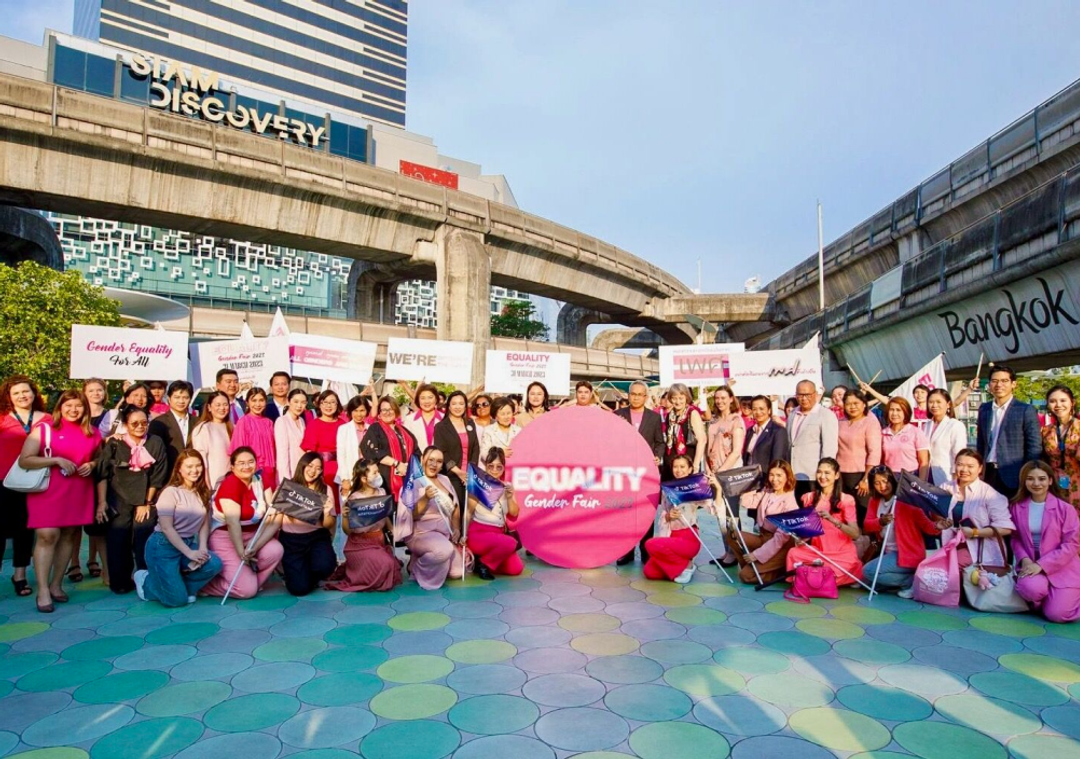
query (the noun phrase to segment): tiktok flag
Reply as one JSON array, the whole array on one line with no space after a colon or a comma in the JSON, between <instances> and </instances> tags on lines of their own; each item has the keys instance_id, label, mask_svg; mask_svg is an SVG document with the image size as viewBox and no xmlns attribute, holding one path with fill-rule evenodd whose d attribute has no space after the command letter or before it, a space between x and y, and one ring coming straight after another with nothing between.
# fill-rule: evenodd
<instances>
[{"instance_id":1,"label":"tiktok flag","mask_svg":"<svg viewBox=\"0 0 1080 759\"><path fill-rule=\"evenodd\" d=\"M400 493L400 501L410 511L414 509L427 483L424 475L419 457L414 455L409 460Z\"/></svg>"},{"instance_id":2,"label":"tiktok flag","mask_svg":"<svg viewBox=\"0 0 1080 759\"><path fill-rule=\"evenodd\" d=\"M466 486L468 496L474 498L487 509L492 509L502 497L505 489L504 483L496 478L478 469L470 463L467 469L467 479Z\"/></svg>"},{"instance_id":3,"label":"tiktok flag","mask_svg":"<svg viewBox=\"0 0 1080 759\"><path fill-rule=\"evenodd\" d=\"M761 467L756 465L717 472L715 474L724 496L734 498L759 486L761 478Z\"/></svg>"},{"instance_id":4,"label":"tiktok flag","mask_svg":"<svg viewBox=\"0 0 1080 759\"><path fill-rule=\"evenodd\" d=\"M684 503L712 500L713 496L713 491L705 475L700 473L671 481L661 483L661 490L668 503L676 508Z\"/></svg>"},{"instance_id":5,"label":"tiktok flag","mask_svg":"<svg viewBox=\"0 0 1080 759\"><path fill-rule=\"evenodd\" d=\"M285 479L274 496L273 507L278 512L313 525L319 525L323 520L323 509L327 499L325 495L304 486L292 479Z\"/></svg>"},{"instance_id":6,"label":"tiktok flag","mask_svg":"<svg viewBox=\"0 0 1080 759\"><path fill-rule=\"evenodd\" d=\"M371 527L392 514L393 504L391 495L380 495L366 498L349 498L346 503L348 511L347 516L350 529L359 530Z\"/></svg>"},{"instance_id":7,"label":"tiktok flag","mask_svg":"<svg viewBox=\"0 0 1080 759\"><path fill-rule=\"evenodd\" d=\"M824 531L820 516L816 512L815 507L808 507L765 517L780 530L785 533L804 540L823 535Z\"/></svg>"},{"instance_id":8,"label":"tiktok flag","mask_svg":"<svg viewBox=\"0 0 1080 759\"><path fill-rule=\"evenodd\" d=\"M920 509L932 520L947 518L952 498L952 494L923 480L908 472L902 472L899 480L897 492L897 500Z\"/></svg>"}]
</instances>

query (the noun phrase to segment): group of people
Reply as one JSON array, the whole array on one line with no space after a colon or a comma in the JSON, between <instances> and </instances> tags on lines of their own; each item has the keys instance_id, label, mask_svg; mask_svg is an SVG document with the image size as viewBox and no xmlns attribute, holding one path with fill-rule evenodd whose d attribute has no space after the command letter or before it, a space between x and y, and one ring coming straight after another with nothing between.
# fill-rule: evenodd
<instances>
[{"instance_id":1,"label":"group of people","mask_svg":"<svg viewBox=\"0 0 1080 759\"><path fill-rule=\"evenodd\" d=\"M267 389L242 389L235 371L221 370L197 417L191 413L194 388L184 381L131 384L115 409L105 409L106 383L94 379L61 394L49 414L37 386L27 377L10 377L0 388L0 475L14 466L51 471L46 490L26 493L4 489L3 539L13 540L13 583L18 594L31 595L26 573L33 552L39 611L48 612L67 600L63 579L81 580L79 553L83 532L90 537L88 570L117 593L134 592L172 607L192 602L198 594L249 598L279 571L289 592L302 596L320 586L341 591L388 591L409 576L427 590L472 571L483 579L522 573L521 544L513 530L519 507L510 482L492 507L467 496L466 481L470 465L502 480L519 431L554 408L544 385L534 382L520 399L403 384L409 407L369 389L344 403L329 389L311 399L284 371L274 374ZM1033 407L1014 398L1016 374L998 364L989 378L990 401L981 405L974 448L954 411L969 391L954 401L946 389L917 388L913 399L881 396L869 386L834 389L826 406L813 382L800 381L782 413L769 397L738 398L730 386L718 387L704 404L685 385L673 384L655 403L645 382L635 382L615 412L645 438L664 481L705 471L717 494L711 501L664 508L638 547L645 576L683 583L691 581L700 544L698 506L715 515L725 538L724 566L738 566L742 582L771 582L824 554L841 585L876 576L878 587L909 596L915 572L933 541L962 530L972 548L986 540L985 562L997 561L997 537L1010 540L1018 569L1017 592L1049 618L1066 622L1080 617L1080 431L1072 392L1060 385L1047 395L1054 422L1042 427ZM896 498L898 477L906 471L946 488L956 497L948 518L933 520ZM287 478L321 494L324 513L317 524L292 518L274 508L274 493ZM804 543L777 532L768 518L803 506L817 509L825 534ZM763 472L761 486L737 499L723 499L715 474L754 464ZM350 527L350 504L388 494L395 506L391 516L364 528ZM604 407L591 384L582 380L564 404ZM412 458L420 460L423 477L406 480ZM344 536L343 561L334 547L338 528ZM619 565L634 562L635 549L618 560ZM394 551L395 544L406 548L404 563ZM966 547L961 562L978 561Z\"/></svg>"}]
</instances>

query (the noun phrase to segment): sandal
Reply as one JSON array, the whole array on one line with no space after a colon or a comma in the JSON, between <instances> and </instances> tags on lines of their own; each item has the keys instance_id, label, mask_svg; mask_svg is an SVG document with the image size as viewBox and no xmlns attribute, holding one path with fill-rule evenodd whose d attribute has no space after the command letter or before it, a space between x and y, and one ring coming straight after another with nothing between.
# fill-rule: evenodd
<instances>
[{"instance_id":1,"label":"sandal","mask_svg":"<svg viewBox=\"0 0 1080 759\"><path fill-rule=\"evenodd\" d=\"M95 578L100 577L102 573L101 565L96 561L92 561L87 563L87 569L90 577Z\"/></svg>"},{"instance_id":2,"label":"sandal","mask_svg":"<svg viewBox=\"0 0 1080 759\"><path fill-rule=\"evenodd\" d=\"M84 575L79 565L72 565L67 572L67 577L71 582L76 583L82 582L84 578Z\"/></svg>"},{"instance_id":3,"label":"sandal","mask_svg":"<svg viewBox=\"0 0 1080 759\"><path fill-rule=\"evenodd\" d=\"M16 580L15 578L11 578L11 579L16 595L23 597L31 595L33 591L29 586L27 579Z\"/></svg>"}]
</instances>

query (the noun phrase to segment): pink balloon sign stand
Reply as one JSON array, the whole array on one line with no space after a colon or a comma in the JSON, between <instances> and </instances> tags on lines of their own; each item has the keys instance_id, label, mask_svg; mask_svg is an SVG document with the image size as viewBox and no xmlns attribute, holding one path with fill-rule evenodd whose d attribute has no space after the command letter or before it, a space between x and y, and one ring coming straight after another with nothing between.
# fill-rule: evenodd
<instances>
[{"instance_id":1,"label":"pink balloon sign stand","mask_svg":"<svg viewBox=\"0 0 1080 759\"><path fill-rule=\"evenodd\" d=\"M513 484L519 508L517 529L525 548L548 563L567 568L593 568L612 563L635 546L653 522L660 497L659 473L651 450L635 428L617 416L595 408L570 406L546 413L530 424L514 439L512 456L507 462L507 480Z\"/></svg>"}]
</instances>

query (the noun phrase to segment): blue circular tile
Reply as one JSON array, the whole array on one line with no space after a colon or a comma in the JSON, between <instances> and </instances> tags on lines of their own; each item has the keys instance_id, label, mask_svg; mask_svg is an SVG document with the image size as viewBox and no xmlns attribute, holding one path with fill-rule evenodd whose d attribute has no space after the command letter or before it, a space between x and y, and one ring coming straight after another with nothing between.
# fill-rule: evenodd
<instances>
[{"instance_id":1,"label":"blue circular tile","mask_svg":"<svg viewBox=\"0 0 1080 759\"><path fill-rule=\"evenodd\" d=\"M459 601L447 605L441 610L453 619L470 619L496 616L503 611L503 607L499 604L487 601Z\"/></svg>"},{"instance_id":2,"label":"blue circular tile","mask_svg":"<svg viewBox=\"0 0 1080 759\"><path fill-rule=\"evenodd\" d=\"M577 674L555 674L538 677L527 682L522 689L525 697L541 705L557 707L580 707L595 703L604 697L606 690L604 684L593 678Z\"/></svg>"},{"instance_id":3,"label":"blue circular tile","mask_svg":"<svg viewBox=\"0 0 1080 759\"><path fill-rule=\"evenodd\" d=\"M661 617L664 613L666 608L644 601L632 601L609 604L604 609L605 613L618 618L624 622Z\"/></svg>"},{"instance_id":4,"label":"blue circular tile","mask_svg":"<svg viewBox=\"0 0 1080 759\"><path fill-rule=\"evenodd\" d=\"M598 751L614 747L626 740L629 734L629 727L625 720L607 711L593 708L571 708L552 711L540 717L534 728L537 735L542 741L556 748L572 751Z\"/></svg>"},{"instance_id":5,"label":"blue circular tile","mask_svg":"<svg viewBox=\"0 0 1080 759\"><path fill-rule=\"evenodd\" d=\"M1072 640L1051 636L1029 638L1024 641L1024 646L1036 653L1080 664L1080 640ZM33 636L37 638L42 636Z\"/></svg>"},{"instance_id":6,"label":"blue circular tile","mask_svg":"<svg viewBox=\"0 0 1080 759\"><path fill-rule=\"evenodd\" d=\"M384 623L396 614L394 610L386 606L351 606L337 613L333 616L340 624L347 625L357 624Z\"/></svg>"},{"instance_id":7,"label":"blue circular tile","mask_svg":"<svg viewBox=\"0 0 1080 759\"><path fill-rule=\"evenodd\" d=\"M872 681L875 677L875 672L872 668L855 661L830 655L823 656L799 657L794 658L793 666L796 672L829 686L834 689L841 686L861 684Z\"/></svg>"},{"instance_id":8,"label":"blue circular tile","mask_svg":"<svg viewBox=\"0 0 1080 759\"><path fill-rule=\"evenodd\" d=\"M303 616L296 618L288 618L270 627L269 631L273 636L293 638L306 637L320 637L337 626L335 620L314 616Z\"/></svg>"},{"instance_id":9,"label":"blue circular tile","mask_svg":"<svg viewBox=\"0 0 1080 759\"><path fill-rule=\"evenodd\" d=\"M251 630L264 631L268 630L274 625L286 620L286 615L279 611L253 611L249 612L241 612L230 616L224 619L219 623L222 628L228 630Z\"/></svg>"},{"instance_id":10,"label":"blue circular tile","mask_svg":"<svg viewBox=\"0 0 1080 759\"><path fill-rule=\"evenodd\" d=\"M175 759L235 759L240 756L257 757L276 757L281 751L281 742L274 736L259 732L240 733L219 735L199 741L195 744L175 755Z\"/></svg>"},{"instance_id":11,"label":"blue circular tile","mask_svg":"<svg viewBox=\"0 0 1080 759\"><path fill-rule=\"evenodd\" d=\"M21 693L17 698L7 699L3 702L3 709L0 709L0 729L20 733L30 725L42 719L59 712L69 705L72 701L72 696L64 692L47 692Z\"/></svg>"},{"instance_id":12,"label":"blue circular tile","mask_svg":"<svg viewBox=\"0 0 1080 759\"><path fill-rule=\"evenodd\" d=\"M779 708L746 694L704 698L693 707L694 717L702 724L719 732L746 737L768 735L782 730L787 725L787 717Z\"/></svg>"},{"instance_id":13,"label":"blue circular tile","mask_svg":"<svg viewBox=\"0 0 1080 759\"><path fill-rule=\"evenodd\" d=\"M315 669L310 665L293 662L283 662L255 666L236 675L231 682L234 688L251 693L271 693L289 691L305 683L315 675Z\"/></svg>"},{"instance_id":14,"label":"blue circular tile","mask_svg":"<svg viewBox=\"0 0 1080 759\"><path fill-rule=\"evenodd\" d=\"M96 637L92 630L82 629L73 629L67 630L54 628L15 642L11 645L11 650L18 652L50 652L61 651L69 647Z\"/></svg>"},{"instance_id":15,"label":"blue circular tile","mask_svg":"<svg viewBox=\"0 0 1080 759\"><path fill-rule=\"evenodd\" d=\"M686 628L679 624L663 619L644 619L624 623L618 631L625 634L644 642L678 638L685 636Z\"/></svg>"},{"instance_id":16,"label":"blue circular tile","mask_svg":"<svg viewBox=\"0 0 1080 759\"><path fill-rule=\"evenodd\" d=\"M458 668L447 677L447 686L460 693L480 695L507 693L513 692L525 684L527 677L525 672L518 668L506 665L477 665Z\"/></svg>"},{"instance_id":17,"label":"blue circular tile","mask_svg":"<svg viewBox=\"0 0 1080 759\"><path fill-rule=\"evenodd\" d=\"M272 636L264 630L227 630L204 639L197 644L200 651L207 654L231 653L244 654L251 654L255 649L271 640Z\"/></svg>"},{"instance_id":18,"label":"blue circular tile","mask_svg":"<svg viewBox=\"0 0 1080 759\"><path fill-rule=\"evenodd\" d=\"M755 632L726 625L703 625L693 627L687 631L687 637L691 640L715 649L744 646L753 644L757 637Z\"/></svg>"},{"instance_id":19,"label":"blue circular tile","mask_svg":"<svg viewBox=\"0 0 1080 759\"><path fill-rule=\"evenodd\" d=\"M571 640L573 634L559 627L531 626L512 629L506 633L506 640L517 647L519 651L531 649L563 646Z\"/></svg>"},{"instance_id":20,"label":"blue circular tile","mask_svg":"<svg viewBox=\"0 0 1080 759\"><path fill-rule=\"evenodd\" d=\"M541 591L552 598L559 598L590 595L591 587L575 582L542 582Z\"/></svg>"},{"instance_id":21,"label":"blue circular tile","mask_svg":"<svg viewBox=\"0 0 1080 759\"><path fill-rule=\"evenodd\" d=\"M640 647L641 653L645 656L667 665L693 664L707 660L711 657L712 651L707 647L701 644L686 640L666 640L647 643Z\"/></svg>"},{"instance_id":22,"label":"blue circular tile","mask_svg":"<svg viewBox=\"0 0 1080 759\"><path fill-rule=\"evenodd\" d=\"M938 645L929 647L917 648L912 652L914 659L923 664L952 672L965 677L981 672L993 671L999 667L997 659L970 649L945 645Z\"/></svg>"},{"instance_id":23,"label":"blue circular tile","mask_svg":"<svg viewBox=\"0 0 1080 759\"><path fill-rule=\"evenodd\" d=\"M116 668L126 670L159 670L168 668L192 658L199 652L194 646L182 645L159 645L157 646L148 646L116 658L113 663Z\"/></svg>"},{"instance_id":24,"label":"blue circular tile","mask_svg":"<svg viewBox=\"0 0 1080 759\"><path fill-rule=\"evenodd\" d=\"M520 590L499 593L494 599L495 602L507 608L530 607L546 607L551 600L550 596L537 591Z\"/></svg>"},{"instance_id":25,"label":"blue circular tile","mask_svg":"<svg viewBox=\"0 0 1080 759\"><path fill-rule=\"evenodd\" d=\"M38 747L70 746L87 741L93 741L117 730L126 725L135 716L135 711L128 706L113 704L102 704L67 709L37 721L22 732L22 741L28 745Z\"/></svg>"},{"instance_id":26,"label":"blue circular tile","mask_svg":"<svg viewBox=\"0 0 1080 759\"><path fill-rule=\"evenodd\" d=\"M588 596L572 596L553 599L547 606L563 614L585 613L602 611L605 607L605 603L599 599Z\"/></svg>"},{"instance_id":27,"label":"blue circular tile","mask_svg":"<svg viewBox=\"0 0 1080 759\"><path fill-rule=\"evenodd\" d=\"M979 630L968 628L961 630L952 630L944 632L941 636L944 642L948 645L971 650L996 658L1006 654L1022 652L1024 646L1022 642L1016 639Z\"/></svg>"},{"instance_id":28,"label":"blue circular tile","mask_svg":"<svg viewBox=\"0 0 1080 759\"><path fill-rule=\"evenodd\" d=\"M342 706L318 708L297 714L288 720L278 729L277 734L281 741L287 745L298 748L326 748L357 742L371 731L376 723L375 717L367 710L355 707Z\"/></svg>"},{"instance_id":29,"label":"blue circular tile","mask_svg":"<svg viewBox=\"0 0 1080 759\"><path fill-rule=\"evenodd\" d=\"M5 756L9 754L19 743L19 736L13 733L5 732L0 732L0 755Z\"/></svg>"},{"instance_id":30,"label":"blue circular tile","mask_svg":"<svg viewBox=\"0 0 1080 759\"><path fill-rule=\"evenodd\" d=\"M14 679L46 667L57 661L59 657L54 653L39 651L13 654L9 653L0 658L0 680Z\"/></svg>"},{"instance_id":31,"label":"blue circular tile","mask_svg":"<svg viewBox=\"0 0 1080 759\"><path fill-rule=\"evenodd\" d=\"M470 741L469 741L454 754L454 759L502 759L509 757L516 759L555 759L556 754L550 747L535 739L519 735L484 736Z\"/></svg>"},{"instance_id":32,"label":"blue circular tile","mask_svg":"<svg viewBox=\"0 0 1080 759\"><path fill-rule=\"evenodd\" d=\"M791 629L794 625L794 621L790 618L767 612L743 612L730 615L727 623L757 633L776 632Z\"/></svg>"},{"instance_id":33,"label":"blue circular tile","mask_svg":"<svg viewBox=\"0 0 1080 759\"><path fill-rule=\"evenodd\" d=\"M390 653L400 655L431 654L442 654L449 646L453 645L454 640L451 636L440 630L430 630L426 631L398 632L384 641L382 645Z\"/></svg>"},{"instance_id":34,"label":"blue circular tile","mask_svg":"<svg viewBox=\"0 0 1080 759\"><path fill-rule=\"evenodd\" d=\"M608 684L634 684L651 682L661 677L663 673L663 666L652 659L636 655L626 655L622 656L600 657L593 659L586 667L586 672L591 676Z\"/></svg>"},{"instance_id":35,"label":"blue circular tile","mask_svg":"<svg viewBox=\"0 0 1080 759\"><path fill-rule=\"evenodd\" d=\"M484 618L466 619L452 622L441 630L456 640L491 639L499 638L507 634L511 629L509 625L497 619Z\"/></svg>"},{"instance_id":36,"label":"blue circular tile","mask_svg":"<svg viewBox=\"0 0 1080 759\"><path fill-rule=\"evenodd\" d=\"M133 636L144 637L151 632L162 628L170 624L170 619L162 617L127 617L123 619L102 625L96 630L100 636Z\"/></svg>"},{"instance_id":37,"label":"blue circular tile","mask_svg":"<svg viewBox=\"0 0 1080 759\"><path fill-rule=\"evenodd\" d=\"M172 621L189 623L194 622L212 622L217 623L227 617L237 613L237 608L229 606L221 606L208 599L204 600L175 611L171 616Z\"/></svg>"},{"instance_id":38,"label":"blue circular tile","mask_svg":"<svg viewBox=\"0 0 1080 759\"><path fill-rule=\"evenodd\" d=\"M830 644L824 639L794 630L764 633L758 637L757 644L785 654L801 656L815 656L827 653L831 648Z\"/></svg>"},{"instance_id":39,"label":"blue circular tile","mask_svg":"<svg viewBox=\"0 0 1080 759\"><path fill-rule=\"evenodd\" d=\"M729 596L727 597L721 597L705 598L704 603L707 607L715 609L731 615L748 613L761 612L764 607L763 603L756 600L739 596Z\"/></svg>"},{"instance_id":40,"label":"blue circular tile","mask_svg":"<svg viewBox=\"0 0 1080 759\"><path fill-rule=\"evenodd\" d=\"M560 617L559 613L552 609L544 607L518 607L504 610L499 616L500 619L513 627L541 625L550 625L555 623Z\"/></svg>"},{"instance_id":41,"label":"blue circular tile","mask_svg":"<svg viewBox=\"0 0 1080 759\"><path fill-rule=\"evenodd\" d=\"M832 752L801 739L778 736L760 736L748 738L734 745L731 754L732 759L836 759Z\"/></svg>"},{"instance_id":42,"label":"blue circular tile","mask_svg":"<svg viewBox=\"0 0 1080 759\"><path fill-rule=\"evenodd\" d=\"M448 601L440 595L436 594L422 596L402 598L390 604L392 609L399 614L426 611L441 611L448 605Z\"/></svg>"},{"instance_id":43,"label":"blue circular tile","mask_svg":"<svg viewBox=\"0 0 1080 759\"><path fill-rule=\"evenodd\" d=\"M866 633L869 637L903 647L910 651L922 647L935 645L941 642L941 635L931 630L900 623L894 623L887 625L875 625L866 627Z\"/></svg>"},{"instance_id":44,"label":"blue circular tile","mask_svg":"<svg viewBox=\"0 0 1080 759\"><path fill-rule=\"evenodd\" d=\"M52 624L53 628L64 629L97 629L104 625L124 619L126 615L121 611L83 611L64 616Z\"/></svg>"},{"instance_id":45,"label":"blue circular tile","mask_svg":"<svg viewBox=\"0 0 1080 759\"><path fill-rule=\"evenodd\" d=\"M693 704L689 697L679 690L664 685L648 684L628 685L613 690L604 697L604 704L609 710L629 720L641 722L655 722L679 720L691 711Z\"/></svg>"},{"instance_id":46,"label":"blue circular tile","mask_svg":"<svg viewBox=\"0 0 1080 759\"><path fill-rule=\"evenodd\" d=\"M477 696L460 701L447 714L450 723L466 734L489 735L514 733L526 728L534 723L539 715L539 708L529 700L520 697L500 694L494 695Z\"/></svg>"},{"instance_id":47,"label":"blue circular tile","mask_svg":"<svg viewBox=\"0 0 1080 759\"><path fill-rule=\"evenodd\" d=\"M534 649L517 654L513 660L513 664L521 669L538 674L551 674L575 672L583 668L588 661L586 656L574 650L562 649Z\"/></svg>"},{"instance_id":48,"label":"blue circular tile","mask_svg":"<svg viewBox=\"0 0 1080 759\"><path fill-rule=\"evenodd\" d=\"M596 588L592 589L591 595L595 598L599 599L610 605L618 603L623 603L644 601L647 597L645 593L629 587L614 587L612 588Z\"/></svg>"},{"instance_id":49,"label":"blue circular tile","mask_svg":"<svg viewBox=\"0 0 1080 759\"><path fill-rule=\"evenodd\" d=\"M427 720L416 720L385 724L368 735L360 745L361 755L367 759L443 759L455 751L460 744L461 734L449 724ZM296 759L350 759L357 753L353 751L343 756L320 756L296 755Z\"/></svg>"},{"instance_id":50,"label":"blue circular tile","mask_svg":"<svg viewBox=\"0 0 1080 759\"><path fill-rule=\"evenodd\" d=\"M964 693L968 687L966 679L954 674L931 667L911 664L883 666L878 672L878 677L890 685L933 700L943 696Z\"/></svg>"},{"instance_id":51,"label":"blue circular tile","mask_svg":"<svg viewBox=\"0 0 1080 759\"><path fill-rule=\"evenodd\" d=\"M194 682L228 678L245 670L254 663L254 658L246 654L224 653L222 654L210 654L197 656L175 666L170 672L173 678L181 681Z\"/></svg>"},{"instance_id":52,"label":"blue circular tile","mask_svg":"<svg viewBox=\"0 0 1080 759\"><path fill-rule=\"evenodd\" d=\"M1040 716L1045 724L1060 733L1069 737L1080 740L1080 706L1074 702L1066 705L1051 707L1041 711Z\"/></svg>"}]
</instances>

